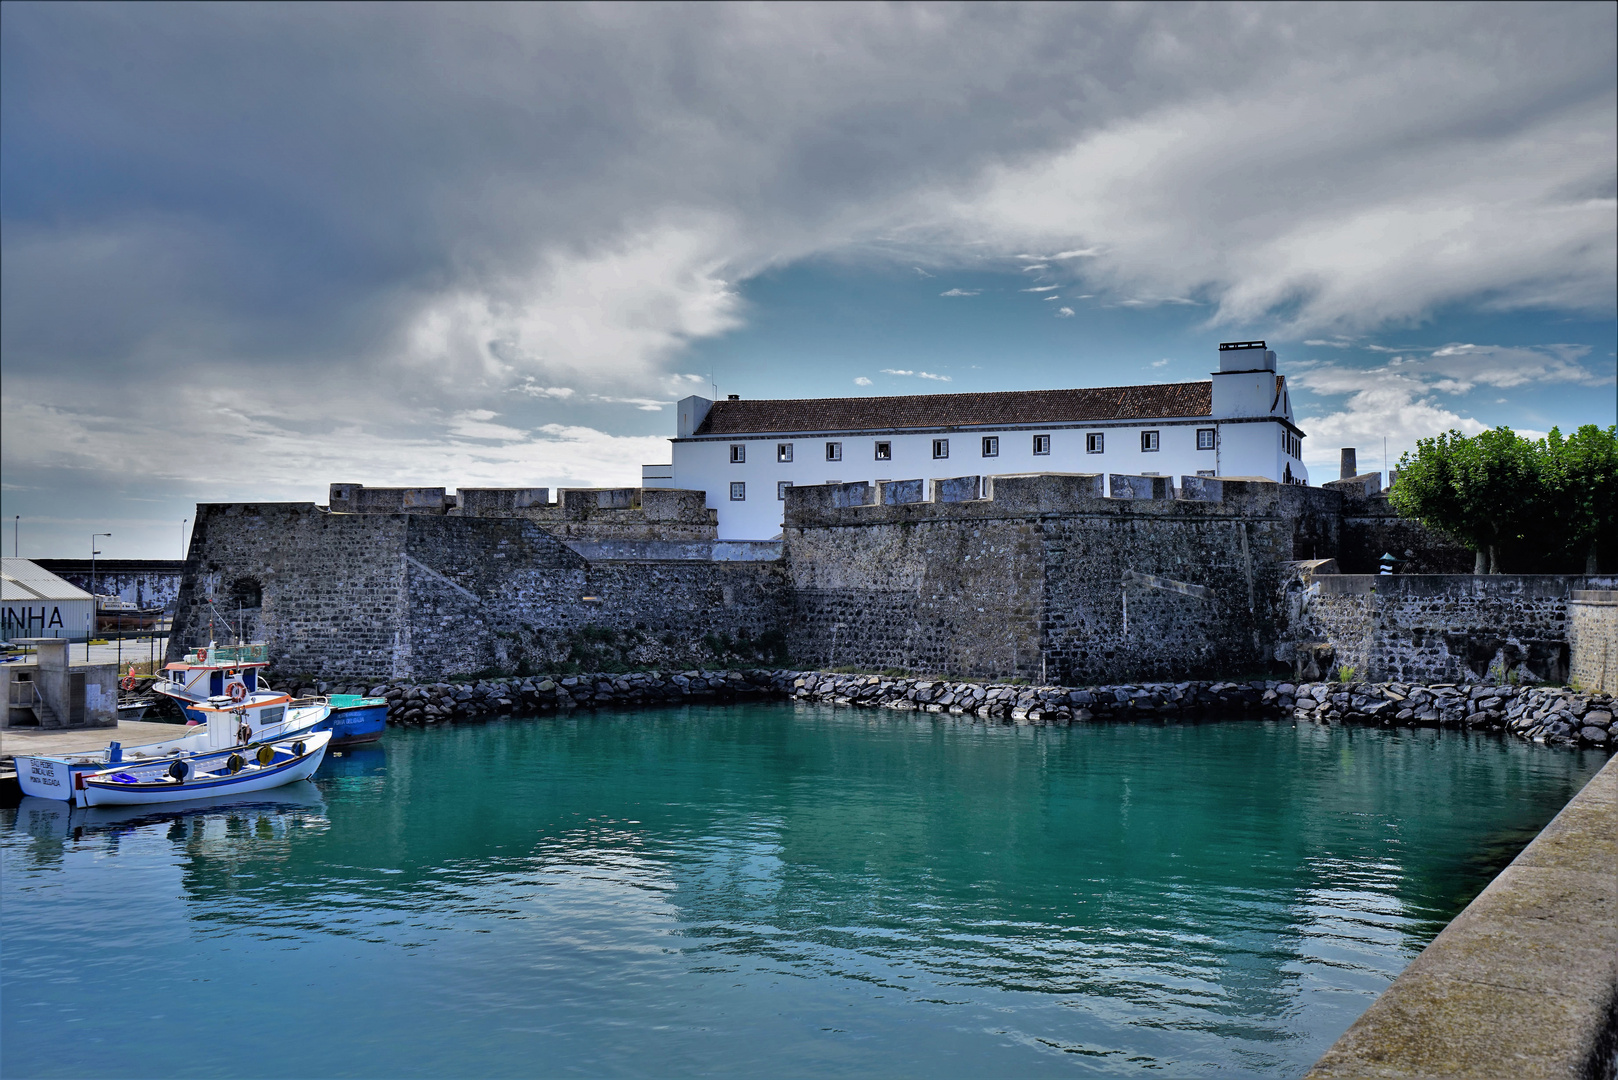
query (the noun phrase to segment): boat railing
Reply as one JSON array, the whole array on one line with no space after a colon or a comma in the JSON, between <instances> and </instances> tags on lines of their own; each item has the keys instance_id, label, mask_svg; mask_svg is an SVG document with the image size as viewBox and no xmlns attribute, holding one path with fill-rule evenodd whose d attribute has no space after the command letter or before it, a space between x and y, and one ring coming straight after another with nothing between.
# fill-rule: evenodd
<instances>
[{"instance_id":1,"label":"boat railing","mask_svg":"<svg viewBox=\"0 0 1618 1080\"><path fill-rule=\"evenodd\" d=\"M221 666L268 662L268 643L255 643L231 646L198 647L186 661L201 666Z\"/></svg>"}]
</instances>

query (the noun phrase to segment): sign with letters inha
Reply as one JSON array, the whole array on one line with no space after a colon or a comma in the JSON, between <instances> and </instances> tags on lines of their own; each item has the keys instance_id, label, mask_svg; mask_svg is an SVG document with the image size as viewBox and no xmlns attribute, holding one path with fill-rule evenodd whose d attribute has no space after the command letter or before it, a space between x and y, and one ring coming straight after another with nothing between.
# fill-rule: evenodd
<instances>
[{"instance_id":1,"label":"sign with letters inha","mask_svg":"<svg viewBox=\"0 0 1618 1080\"><path fill-rule=\"evenodd\" d=\"M65 621L61 605L47 601L36 605L6 602L0 610L0 626L4 631L6 637L23 636L57 636L65 632Z\"/></svg>"}]
</instances>

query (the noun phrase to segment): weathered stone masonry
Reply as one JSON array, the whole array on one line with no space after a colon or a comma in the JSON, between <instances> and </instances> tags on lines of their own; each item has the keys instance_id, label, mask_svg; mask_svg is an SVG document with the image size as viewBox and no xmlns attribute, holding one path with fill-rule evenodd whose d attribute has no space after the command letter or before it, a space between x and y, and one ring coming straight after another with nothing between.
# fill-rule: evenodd
<instances>
[{"instance_id":1,"label":"weathered stone masonry","mask_svg":"<svg viewBox=\"0 0 1618 1080\"><path fill-rule=\"evenodd\" d=\"M805 488L788 494L786 546L795 602L790 652L797 658L826 664L1084 682L1126 677L1189 677L1262 667L1279 634L1275 599L1307 494L1304 489L1236 482L1206 484L1193 498L1105 498L1098 475L988 477L986 497L955 502L895 503L836 488ZM1207 588L1207 599L1124 583L1126 570Z\"/></svg>"},{"instance_id":2,"label":"weathered stone masonry","mask_svg":"<svg viewBox=\"0 0 1618 1080\"><path fill-rule=\"evenodd\" d=\"M780 630L785 616L782 575L776 563L694 561L588 561L531 521L517 518L448 518L407 513L332 514L309 504L199 505L186 579L171 641L171 654L207 636L211 619L221 640L227 623L270 643L274 670L329 678L412 679L550 667L568 662L580 647L617 650L614 660L677 665L706 657L705 639L756 641Z\"/></svg>"},{"instance_id":3,"label":"weathered stone masonry","mask_svg":"<svg viewBox=\"0 0 1618 1080\"><path fill-rule=\"evenodd\" d=\"M1471 681L1495 672L1559 684L1569 679L1568 611L1572 592L1587 586L1598 587L1612 579L1545 575L1325 575L1307 583L1295 623L1295 638L1328 643L1334 654L1327 664L1351 667L1358 677L1378 680Z\"/></svg>"},{"instance_id":4,"label":"weathered stone masonry","mask_svg":"<svg viewBox=\"0 0 1618 1080\"><path fill-rule=\"evenodd\" d=\"M788 491L785 537L741 551L699 536L708 512L679 491L639 500L632 489L562 492L558 503L517 506L518 492L339 491L357 511L336 513L309 504L201 505L173 640L174 650L235 630L270 642L277 670L314 678L425 679L558 668L689 667L777 658L824 666L1074 683L1143 678L1248 677L1267 671L1322 678L1344 664L1363 677L1428 681L1477 679L1494 666L1542 681L1567 678L1568 592L1612 579L1333 574L1301 561L1347 546L1372 550L1397 532L1431 564L1447 559L1441 544L1386 521L1385 502L1344 491L1223 479L1145 477L1044 474L794 488ZM659 539L664 517L683 523L677 540Z\"/></svg>"}]
</instances>

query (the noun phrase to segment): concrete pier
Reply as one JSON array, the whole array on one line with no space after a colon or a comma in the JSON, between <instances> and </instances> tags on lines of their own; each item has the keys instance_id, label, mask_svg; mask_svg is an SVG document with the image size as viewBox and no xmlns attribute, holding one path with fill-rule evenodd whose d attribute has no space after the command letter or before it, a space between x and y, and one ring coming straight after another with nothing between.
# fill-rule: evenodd
<instances>
[{"instance_id":1,"label":"concrete pier","mask_svg":"<svg viewBox=\"0 0 1618 1080\"><path fill-rule=\"evenodd\" d=\"M1422 952L1308 1073L1306 1079L1474 1077L1557 1078L1611 1077L1614 1063L1614 995L1618 988L1618 758L1612 759L1518 857Z\"/></svg>"}]
</instances>

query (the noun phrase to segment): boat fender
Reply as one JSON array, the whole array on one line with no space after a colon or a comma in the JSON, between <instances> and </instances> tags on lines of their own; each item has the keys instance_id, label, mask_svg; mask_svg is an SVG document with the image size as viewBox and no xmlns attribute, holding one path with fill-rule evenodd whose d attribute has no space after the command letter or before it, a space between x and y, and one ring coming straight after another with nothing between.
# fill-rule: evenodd
<instances>
[{"instance_id":1,"label":"boat fender","mask_svg":"<svg viewBox=\"0 0 1618 1080\"><path fill-rule=\"evenodd\" d=\"M295 756L300 757L304 756L307 750L306 744L301 740L294 743L291 748Z\"/></svg>"},{"instance_id":2,"label":"boat fender","mask_svg":"<svg viewBox=\"0 0 1618 1080\"><path fill-rule=\"evenodd\" d=\"M230 684L228 692L231 700L238 703L242 701L246 696L246 688L244 684L240 682Z\"/></svg>"},{"instance_id":3,"label":"boat fender","mask_svg":"<svg viewBox=\"0 0 1618 1080\"><path fill-rule=\"evenodd\" d=\"M245 764L245 759L239 754L233 754L226 760L226 767L229 774L234 775L241 771Z\"/></svg>"},{"instance_id":4,"label":"boat fender","mask_svg":"<svg viewBox=\"0 0 1618 1080\"><path fill-rule=\"evenodd\" d=\"M258 751L256 755L256 759L261 766L268 766L274 758L275 754L273 746L268 745L264 745Z\"/></svg>"},{"instance_id":5,"label":"boat fender","mask_svg":"<svg viewBox=\"0 0 1618 1080\"><path fill-rule=\"evenodd\" d=\"M167 770L167 774L175 780L183 783L189 772L189 766L184 760L174 760Z\"/></svg>"}]
</instances>

